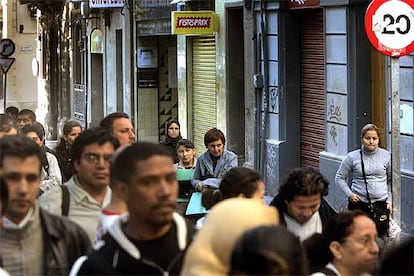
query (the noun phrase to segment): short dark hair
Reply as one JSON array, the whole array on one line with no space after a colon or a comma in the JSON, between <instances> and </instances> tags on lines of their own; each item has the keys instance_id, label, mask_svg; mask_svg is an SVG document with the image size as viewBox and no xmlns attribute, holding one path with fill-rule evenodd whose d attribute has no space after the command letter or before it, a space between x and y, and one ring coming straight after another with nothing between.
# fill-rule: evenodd
<instances>
[{"instance_id":1,"label":"short dark hair","mask_svg":"<svg viewBox=\"0 0 414 276\"><path fill-rule=\"evenodd\" d=\"M10 115L11 116L16 119L19 112L19 109L17 107L13 106L8 106L5 111L5 113Z\"/></svg>"},{"instance_id":2,"label":"short dark hair","mask_svg":"<svg viewBox=\"0 0 414 276\"><path fill-rule=\"evenodd\" d=\"M202 193L201 200L201 205L207 210L209 210L215 205L223 199L223 198L219 190L217 189L207 189Z\"/></svg>"},{"instance_id":3,"label":"short dark hair","mask_svg":"<svg viewBox=\"0 0 414 276\"><path fill-rule=\"evenodd\" d=\"M207 149L209 143L216 141L221 139L221 140L224 146L225 144L225 137L222 131L216 128L212 128L205 133L204 138L204 143Z\"/></svg>"},{"instance_id":4,"label":"short dark hair","mask_svg":"<svg viewBox=\"0 0 414 276\"><path fill-rule=\"evenodd\" d=\"M243 167L234 167L229 170L223 177L220 183L219 189L224 199L235 197L237 197L241 194L247 198L251 198L256 191L258 187L258 182L263 180L263 179L259 172L249 168Z\"/></svg>"},{"instance_id":5,"label":"short dark hair","mask_svg":"<svg viewBox=\"0 0 414 276\"><path fill-rule=\"evenodd\" d=\"M39 161L39 172L41 168L41 150L39 146L35 142L28 138L22 135L13 135L11 136L4 136L0 141L0 167L3 167L3 162L5 157L8 156L17 157L23 159L33 156L37 157Z\"/></svg>"},{"instance_id":6,"label":"short dark hair","mask_svg":"<svg viewBox=\"0 0 414 276\"><path fill-rule=\"evenodd\" d=\"M112 144L115 150L119 147L119 141L106 129L99 127L91 128L84 131L80 134L74 142L72 148L72 161L76 161L80 160L85 147L89 145L94 144L102 145L108 142Z\"/></svg>"},{"instance_id":7,"label":"short dark hair","mask_svg":"<svg viewBox=\"0 0 414 276\"><path fill-rule=\"evenodd\" d=\"M414 268L412 260L414 259L414 237L412 236L405 240L395 246L386 252L382 260L378 275L414 275Z\"/></svg>"},{"instance_id":8,"label":"short dark hair","mask_svg":"<svg viewBox=\"0 0 414 276\"><path fill-rule=\"evenodd\" d=\"M166 156L172 159L171 153L164 147L160 145L148 142L139 142L128 146L119 153L111 164L111 181L119 181L124 183L129 184L132 176L137 170L136 166L136 162L146 160L150 158L155 155Z\"/></svg>"},{"instance_id":9,"label":"short dark hair","mask_svg":"<svg viewBox=\"0 0 414 276\"><path fill-rule=\"evenodd\" d=\"M190 149L195 149L195 146L193 142L187 139L183 139L179 140L176 147L177 149L181 146L185 146L183 147Z\"/></svg>"},{"instance_id":10,"label":"short dark hair","mask_svg":"<svg viewBox=\"0 0 414 276\"><path fill-rule=\"evenodd\" d=\"M8 114L0 114L0 131L4 132L8 132L13 128L17 129L17 124L14 118L12 117Z\"/></svg>"},{"instance_id":11,"label":"short dark hair","mask_svg":"<svg viewBox=\"0 0 414 276\"><path fill-rule=\"evenodd\" d=\"M18 114L17 116L24 115L29 115L30 119L34 122L36 121L36 115L32 110L28 109L22 109Z\"/></svg>"},{"instance_id":12,"label":"short dark hair","mask_svg":"<svg viewBox=\"0 0 414 276\"><path fill-rule=\"evenodd\" d=\"M231 257L230 263L231 269L231 273L250 275L308 275L307 262L305 253L298 238L282 226L259 226L244 232L235 245Z\"/></svg>"},{"instance_id":13,"label":"short dark hair","mask_svg":"<svg viewBox=\"0 0 414 276\"><path fill-rule=\"evenodd\" d=\"M115 112L108 115L102 119L99 126L108 130L112 133L113 131L113 124L116 119L124 118L129 119L131 118L126 113L122 112Z\"/></svg>"},{"instance_id":14,"label":"short dark hair","mask_svg":"<svg viewBox=\"0 0 414 276\"><path fill-rule=\"evenodd\" d=\"M44 136L44 130L40 124L41 123L36 123L32 125L27 125L23 126L21 130L20 129L20 133L26 135L31 132L32 132L36 133L39 138L39 139L43 140Z\"/></svg>"},{"instance_id":15,"label":"short dark hair","mask_svg":"<svg viewBox=\"0 0 414 276\"><path fill-rule=\"evenodd\" d=\"M331 254L329 249L329 245L326 245L322 233L314 233L309 237L302 241L302 245L306 253L308 261L309 267L309 272L310 274L321 271L320 269L324 268L327 263L331 261Z\"/></svg>"},{"instance_id":16,"label":"short dark hair","mask_svg":"<svg viewBox=\"0 0 414 276\"><path fill-rule=\"evenodd\" d=\"M0 199L2 207L2 213L0 213L0 217L3 213L4 214L6 207L7 209L8 197L8 188L6 183L2 176L1 178L0 176Z\"/></svg>"},{"instance_id":17,"label":"short dark hair","mask_svg":"<svg viewBox=\"0 0 414 276\"><path fill-rule=\"evenodd\" d=\"M321 174L319 170L312 168L296 168L291 170L286 179L280 187L279 190L279 195L282 200L289 202L293 201L295 196L309 196L319 194L321 195L321 197L328 195L328 189L329 183L327 179Z\"/></svg>"},{"instance_id":18,"label":"short dark hair","mask_svg":"<svg viewBox=\"0 0 414 276\"><path fill-rule=\"evenodd\" d=\"M341 212L334 216L329 219L327 223L324 227L322 233L323 241L325 244L325 248L330 252L327 252L330 262L333 258L333 254L329 250L329 244L334 241L341 243L345 242L345 239L351 234L354 229L354 222L355 218L360 216L364 216L369 218L367 214L361 210L357 209L358 210L346 211Z\"/></svg>"}]
</instances>

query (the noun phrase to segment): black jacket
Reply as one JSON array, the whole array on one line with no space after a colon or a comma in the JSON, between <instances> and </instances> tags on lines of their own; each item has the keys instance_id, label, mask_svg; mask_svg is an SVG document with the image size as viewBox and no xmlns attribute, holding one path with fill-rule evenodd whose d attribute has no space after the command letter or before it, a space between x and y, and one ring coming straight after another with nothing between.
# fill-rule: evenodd
<instances>
[{"instance_id":1,"label":"black jacket","mask_svg":"<svg viewBox=\"0 0 414 276\"><path fill-rule=\"evenodd\" d=\"M185 252L192 239L194 228L192 224L177 214L175 213L173 226L165 236L163 246L159 243L150 245L152 255L157 255L160 261L162 259L168 263L167 268L163 267L156 261L148 259L144 252L128 239L121 229L121 224L127 220L126 216L123 221L119 220L110 226L107 233L103 236L102 240L83 262L78 271L71 271L77 275L177 275L180 273ZM162 256L169 256L167 260Z\"/></svg>"},{"instance_id":2,"label":"black jacket","mask_svg":"<svg viewBox=\"0 0 414 276\"><path fill-rule=\"evenodd\" d=\"M329 204L324 198L322 198L319 210L319 214L321 219L322 225L325 225L328 220L333 216L337 214L337 213ZM270 205L275 207L278 209L280 222L282 225L286 225L286 224L283 213L285 213L287 209L286 204L282 198L281 199L280 195L276 195L271 202Z\"/></svg>"},{"instance_id":3,"label":"black jacket","mask_svg":"<svg viewBox=\"0 0 414 276\"><path fill-rule=\"evenodd\" d=\"M44 240L44 269L45 275L68 275L72 266L78 257L89 253L91 246L88 236L84 230L75 223L66 218L54 215L40 208L40 216Z\"/></svg>"},{"instance_id":4,"label":"black jacket","mask_svg":"<svg viewBox=\"0 0 414 276\"><path fill-rule=\"evenodd\" d=\"M58 161L59 165L60 168L62 172L62 176L64 180L63 182L65 182L69 180L76 172L72 161L71 153L66 142L65 141L61 141L57 146L55 150L56 151L55 155Z\"/></svg>"}]
</instances>

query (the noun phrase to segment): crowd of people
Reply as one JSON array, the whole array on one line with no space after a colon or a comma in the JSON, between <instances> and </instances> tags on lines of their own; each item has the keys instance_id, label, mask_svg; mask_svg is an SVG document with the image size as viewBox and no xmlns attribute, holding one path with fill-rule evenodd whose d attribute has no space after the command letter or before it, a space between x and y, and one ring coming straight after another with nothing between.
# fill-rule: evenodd
<instances>
[{"instance_id":1,"label":"crowd of people","mask_svg":"<svg viewBox=\"0 0 414 276\"><path fill-rule=\"evenodd\" d=\"M387 223L392 212L390 153L381 148L378 129L372 123L363 127L361 133L361 148L351 152L344 158L337 172L335 182L345 193L349 201L348 210L339 212L333 209L325 199L330 183L319 170L312 168L292 168L280 184L278 193L268 205L264 200L266 189L265 181L260 173L253 169L239 166L236 153L225 148L226 140L222 131L216 128L207 129L204 138L205 151L196 158L195 145L181 136L179 121L173 119L167 122L165 140L155 143L137 141L133 125L128 115L122 112L111 113L103 119L98 127L84 130L77 121L69 120L63 125L62 135L55 150L45 146L45 130L32 110L9 107L0 117L0 275L318 275L414 275L414 239L410 238L385 250L378 241L388 238L388 228L377 222L372 206L388 210ZM188 216L187 210L194 202L205 208L195 217Z\"/></svg>"}]
</instances>

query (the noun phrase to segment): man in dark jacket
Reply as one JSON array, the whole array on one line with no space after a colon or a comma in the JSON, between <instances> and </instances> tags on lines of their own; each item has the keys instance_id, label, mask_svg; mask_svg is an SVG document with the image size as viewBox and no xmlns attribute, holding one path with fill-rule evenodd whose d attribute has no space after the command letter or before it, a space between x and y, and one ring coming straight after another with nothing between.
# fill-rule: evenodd
<instances>
[{"instance_id":1,"label":"man in dark jacket","mask_svg":"<svg viewBox=\"0 0 414 276\"><path fill-rule=\"evenodd\" d=\"M67 275L71 267L79 256L87 254L90 248L90 243L86 234L79 226L68 220L51 214L39 208L36 199L40 188L41 156L40 149L31 139L21 136L8 136L0 139L0 167L1 175L8 188L8 203L3 218L3 226L0 230L0 257L3 261L4 269L12 275Z\"/></svg>"},{"instance_id":2,"label":"man in dark jacket","mask_svg":"<svg viewBox=\"0 0 414 276\"><path fill-rule=\"evenodd\" d=\"M322 227L329 218L336 214L335 210L322 198L328 194L328 187L329 183L318 170L311 168L298 168L292 170L289 174L285 182L280 186L278 195L272 201L270 205L277 207L279 214L281 224L283 224L302 241L309 237L313 234L322 232Z\"/></svg>"},{"instance_id":3,"label":"man in dark jacket","mask_svg":"<svg viewBox=\"0 0 414 276\"><path fill-rule=\"evenodd\" d=\"M176 179L176 171L170 153L162 146L150 143L138 143L127 147L119 153L111 167L111 181L119 186L123 200L127 203L129 214L121 217L110 226L107 234L103 236L102 241L97 244L92 252L81 265L79 271L72 271L71 274L86 275L179 275L185 251L192 238L193 226L175 211L178 192L178 183Z\"/></svg>"}]
</instances>

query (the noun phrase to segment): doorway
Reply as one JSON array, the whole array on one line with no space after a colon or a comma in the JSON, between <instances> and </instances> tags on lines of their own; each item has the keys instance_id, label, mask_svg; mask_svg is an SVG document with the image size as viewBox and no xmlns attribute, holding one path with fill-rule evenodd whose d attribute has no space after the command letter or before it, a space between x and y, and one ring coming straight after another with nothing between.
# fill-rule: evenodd
<instances>
[{"instance_id":1,"label":"doorway","mask_svg":"<svg viewBox=\"0 0 414 276\"><path fill-rule=\"evenodd\" d=\"M245 158L245 102L244 71L244 41L243 18L243 7L232 7L226 9L226 17L227 35L226 44L227 96L228 109L227 118L227 147L238 155L239 163L242 164Z\"/></svg>"},{"instance_id":2,"label":"doorway","mask_svg":"<svg viewBox=\"0 0 414 276\"><path fill-rule=\"evenodd\" d=\"M103 117L103 97L104 99L103 90L103 55L101 54L91 53L91 86L90 90L91 92L91 98L90 96L91 102L90 106L91 108L91 114L93 114L90 119L90 123L92 127L99 125L100 121Z\"/></svg>"},{"instance_id":3,"label":"doorway","mask_svg":"<svg viewBox=\"0 0 414 276\"><path fill-rule=\"evenodd\" d=\"M313 9L300 14L300 57L301 61L300 70L301 81L300 90L300 109L301 143L301 161L300 166L307 167L319 168L319 153L325 150L325 64L325 48L323 28L324 24L323 19L323 9Z\"/></svg>"}]
</instances>

